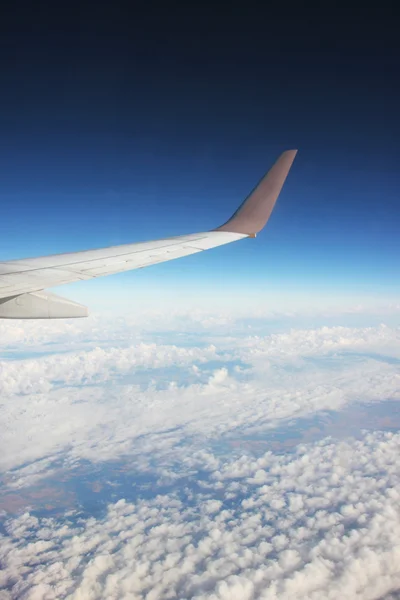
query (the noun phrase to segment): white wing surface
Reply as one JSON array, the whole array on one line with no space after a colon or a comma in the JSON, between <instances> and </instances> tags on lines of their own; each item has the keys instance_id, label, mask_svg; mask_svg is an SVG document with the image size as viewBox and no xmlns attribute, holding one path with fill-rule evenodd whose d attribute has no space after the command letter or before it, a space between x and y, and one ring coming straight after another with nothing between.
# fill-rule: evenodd
<instances>
[{"instance_id":1,"label":"white wing surface","mask_svg":"<svg viewBox=\"0 0 400 600\"><path fill-rule=\"evenodd\" d=\"M196 234L186 235L142 243L136 243L79 252L0 262L0 318L54 318L87 316L86 307L46 291L49 288L59 285L145 267L193 254L248 237L254 237L256 233L262 229L269 217L297 151L288 151L283 153L275 164L228 222L216 230Z\"/></svg>"}]
</instances>

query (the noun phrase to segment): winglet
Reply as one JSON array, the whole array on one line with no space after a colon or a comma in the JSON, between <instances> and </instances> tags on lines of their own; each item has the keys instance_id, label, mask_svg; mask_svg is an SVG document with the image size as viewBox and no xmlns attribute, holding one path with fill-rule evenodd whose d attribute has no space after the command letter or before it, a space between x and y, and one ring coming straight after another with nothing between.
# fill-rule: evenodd
<instances>
[{"instance_id":1,"label":"winglet","mask_svg":"<svg viewBox=\"0 0 400 600\"><path fill-rule=\"evenodd\" d=\"M242 204L227 222L214 231L225 231L244 234L254 237L264 227L268 220L287 176L298 150L288 150L283 153L269 171L262 179Z\"/></svg>"}]
</instances>

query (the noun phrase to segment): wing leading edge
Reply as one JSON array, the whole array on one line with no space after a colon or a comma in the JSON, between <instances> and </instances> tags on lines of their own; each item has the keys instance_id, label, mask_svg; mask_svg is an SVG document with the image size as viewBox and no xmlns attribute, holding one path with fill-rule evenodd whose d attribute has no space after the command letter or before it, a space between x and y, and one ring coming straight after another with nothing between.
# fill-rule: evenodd
<instances>
[{"instance_id":1,"label":"wing leading edge","mask_svg":"<svg viewBox=\"0 0 400 600\"><path fill-rule=\"evenodd\" d=\"M0 318L58 318L87 316L87 308L49 292L43 292L48 288L81 280L85 280L148 266L193 254L248 237L254 237L265 225L269 218L297 152L296 150L290 150L283 153L272 167L229 220L217 229L201 233L174 237L150 242L129 244L93 250L42 257L0 262Z\"/></svg>"}]
</instances>

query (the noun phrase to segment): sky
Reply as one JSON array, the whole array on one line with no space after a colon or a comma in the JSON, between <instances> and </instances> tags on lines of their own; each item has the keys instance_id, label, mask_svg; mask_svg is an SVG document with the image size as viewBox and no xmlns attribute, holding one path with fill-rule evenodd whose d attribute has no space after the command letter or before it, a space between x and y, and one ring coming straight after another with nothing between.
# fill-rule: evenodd
<instances>
[{"instance_id":1,"label":"sky","mask_svg":"<svg viewBox=\"0 0 400 600\"><path fill-rule=\"evenodd\" d=\"M54 7L3 8L2 25L0 124L2 135L0 154L0 193L3 217L0 224L0 255L3 260L141 241L206 230L225 222L283 149L299 148L297 158L266 230L255 241L249 240L150 269L63 288L65 295L89 302L96 309L117 307L128 292L129 302L190 289L196 297L221 297L227 289L230 297L275 298L274 302L312 302L314 298L395 301L399 291L399 199L398 141L399 137L398 36L389 10L365 11L354 20L333 5L328 16L316 9L312 15L296 9L259 14L254 5L230 6L229 11L210 5L139 6L130 13L125 6L81 3Z\"/></svg>"}]
</instances>

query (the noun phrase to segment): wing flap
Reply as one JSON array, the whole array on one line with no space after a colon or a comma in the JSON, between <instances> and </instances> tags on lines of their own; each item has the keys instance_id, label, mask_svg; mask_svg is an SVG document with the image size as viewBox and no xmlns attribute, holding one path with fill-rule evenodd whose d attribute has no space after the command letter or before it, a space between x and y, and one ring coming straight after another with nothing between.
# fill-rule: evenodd
<instances>
[{"instance_id":1,"label":"wing flap","mask_svg":"<svg viewBox=\"0 0 400 600\"><path fill-rule=\"evenodd\" d=\"M86 317L89 313L87 307L65 298L49 292L39 292L35 293L28 293L4 299L0 299L0 318L19 319L43 319L66 318L77 318Z\"/></svg>"}]
</instances>

